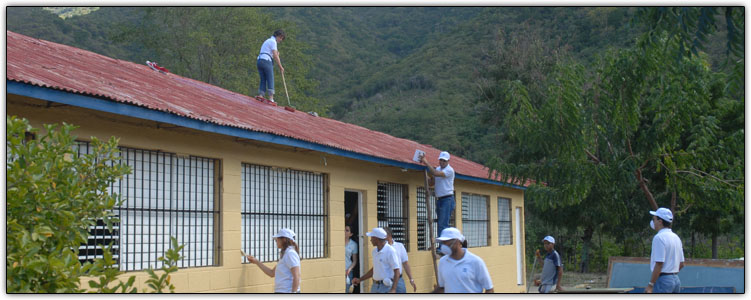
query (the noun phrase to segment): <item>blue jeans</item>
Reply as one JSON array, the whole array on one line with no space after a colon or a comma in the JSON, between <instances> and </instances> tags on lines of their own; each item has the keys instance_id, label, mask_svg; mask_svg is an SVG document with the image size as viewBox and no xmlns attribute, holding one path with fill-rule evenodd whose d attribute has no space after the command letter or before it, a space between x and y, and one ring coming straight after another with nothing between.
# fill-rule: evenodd
<instances>
[{"instance_id":1,"label":"blue jeans","mask_svg":"<svg viewBox=\"0 0 751 300\"><path fill-rule=\"evenodd\" d=\"M402 276L401 275L397 285L396 293L406 293L406 286L404 281L404 277Z\"/></svg>"},{"instance_id":2,"label":"blue jeans","mask_svg":"<svg viewBox=\"0 0 751 300\"><path fill-rule=\"evenodd\" d=\"M348 284L346 284L346 289L345 293L350 293L350 288L352 284L352 282L351 282L354 277L354 272L350 272L350 274L348 276L350 280L350 283Z\"/></svg>"},{"instance_id":3,"label":"blue jeans","mask_svg":"<svg viewBox=\"0 0 751 300\"><path fill-rule=\"evenodd\" d=\"M381 283L374 283L371 288L370 293L387 293L390 291L391 287L388 287Z\"/></svg>"},{"instance_id":4,"label":"blue jeans","mask_svg":"<svg viewBox=\"0 0 751 300\"><path fill-rule=\"evenodd\" d=\"M449 221L451 214L455 207L454 195L451 195L445 198L438 199L436 210L437 215L438 219L437 230L436 236L440 236L441 232L446 228L449 227Z\"/></svg>"},{"instance_id":5,"label":"blue jeans","mask_svg":"<svg viewBox=\"0 0 751 300\"><path fill-rule=\"evenodd\" d=\"M653 288L653 293L680 293L680 287L681 283L678 275L662 275L658 277Z\"/></svg>"},{"instance_id":6,"label":"blue jeans","mask_svg":"<svg viewBox=\"0 0 751 300\"><path fill-rule=\"evenodd\" d=\"M541 285L538 287L538 291L541 293L550 293L555 289L555 285Z\"/></svg>"},{"instance_id":7,"label":"blue jeans","mask_svg":"<svg viewBox=\"0 0 751 300\"><path fill-rule=\"evenodd\" d=\"M257 66L260 78L260 82L258 91L259 95L264 96L266 91L268 91L269 97L273 96L274 92L274 83L273 62L269 60L261 59L257 59Z\"/></svg>"}]
</instances>

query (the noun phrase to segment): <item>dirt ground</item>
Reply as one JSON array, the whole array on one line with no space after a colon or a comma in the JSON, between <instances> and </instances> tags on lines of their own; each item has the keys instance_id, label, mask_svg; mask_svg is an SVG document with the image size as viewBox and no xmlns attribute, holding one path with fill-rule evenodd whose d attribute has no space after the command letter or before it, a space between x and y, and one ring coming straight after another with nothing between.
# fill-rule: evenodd
<instances>
[{"instance_id":1,"label":"dirt ground","mask_svg":"<svg viewBox=\"0 0 751 300\"><path fill-rule=\"evenodd\" d=\"M585 288L587 285L591 288L607 288L607 273L589 273L567 272L564 271L563 276L562 282L562 286L565 290L568 286L568 288ZM529 293L537 293L537 287L533 285L529 289ZM538 279L540 274L536 274Z\"/></svg>"},{"instance_id":2,"label":"dirt ground","mask_svg":"<svg viewBox=\"0 0 751 300\"><path fill-rule=\"evenodd\" d=\"M607 274L603 273L589 273L567 272L564 271L562 280L562 284L563 288L568 287L574 287L578 285L584 284L589 286L592 288L606 288Z\"/></svg>"}]
</instances>

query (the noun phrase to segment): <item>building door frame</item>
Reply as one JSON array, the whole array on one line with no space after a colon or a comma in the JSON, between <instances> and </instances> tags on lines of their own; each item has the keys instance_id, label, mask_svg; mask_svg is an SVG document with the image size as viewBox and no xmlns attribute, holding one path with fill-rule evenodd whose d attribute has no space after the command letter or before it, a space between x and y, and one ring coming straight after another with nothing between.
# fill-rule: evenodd
<instances>
[{"instance_id":1,"label":"building door frame","mask_svg":"<svg viewBox=\"0 0 751 300\"><path fill-rule=\"evenodd\" d=\"M345 189L344 191L346 196L346 193L356 193L357 195L356 206L357 204L357 215L358 232L357 236L359 249L358 250L358 261L361 277L367 270L363 270L366 259L363 254L366 248L365 244L367 241L365 238L365 234L368 230L364 226L364 210L363 195L364 191L360 190L350 189ZM360 292L363 293L362 284Z\"/></svg>"}]
</instances>

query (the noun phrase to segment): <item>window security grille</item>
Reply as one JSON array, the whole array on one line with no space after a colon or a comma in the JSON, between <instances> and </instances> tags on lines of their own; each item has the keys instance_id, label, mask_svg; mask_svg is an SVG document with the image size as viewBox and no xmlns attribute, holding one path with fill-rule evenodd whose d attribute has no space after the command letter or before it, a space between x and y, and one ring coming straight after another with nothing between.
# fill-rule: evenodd
<instances>
[{"instance_id":1,"label":"window security grille","mask_svg":"<svg viewBox=\"0 0 751 300\"><path fill-rule=\"evenodd\" d=\"M425 187L417 187L417 223L418 245L418 251L429 250L431 244L435 237L425 239L428 234L427 219L427 211L425 197ZM437 231L437 214L435 206L435 197L432 192L430 196L431 209L433 220L433 232L436 237L441 234ZM449 227L455 227L455 220L453 212L452 215L449 219Z\"/></svg>"},{"instance_id":2,"label":"window security grille","mask_svg":"<svg viewBox=\"0 0 751 300\"><path fill-rule=\"evenodd\" d=\"M248 164L242 164L242 171L241 212L242 218L241 241L243 251L265 262L278 260L279 252L272 237L282 228L288 228L296 232L296 241L300 250L300 259L320 258L325 257L327 208L326 203L326 193L327 179L324 174ZM247 263L247 259L243 257L242 262Z\"/></svg>"},{"instance_id":3,"label":"window security grille","mask_svg":"<svg viewBox=\"0 0 751 300\"><path fill-rule=\"evenodd\" d=\"M498 238L499 242L499 245L511 245L512 243L511 212L510 199L498 197L498 230L499 234Z\"/></svg>"},{"instance_id":4,"label":"window security grille","mask_svg":"<svg viewBox=\"0 0 751 300\"><path fill-rule=\"evenodd\" d=\"M113 260L119 261L119 255L120 251L119 247L120 243L119 228L119 222L113 222L112 227L112 231L108 230L106 225L103 220L97 220L95 225L89 227L89 235L87 239L87 243L79 246L79 251L78 253L79 261L83 263L87 261L93 263L95 258L102 258L105 250L102 246L106 247L112 244L110 249L113 255ZM118 218L118 216L113 216L114 218Z\"/></svg>"},{"instance_id":5,"label":"window security grille","mask_svg":"<svg viewBox=\"0 0 751 300\"><path fill-rule=\"evenodd\" d=\"M406 250L409 251L408 232L407 195L407 185L402 184L379 182L377 192L377 219L379 227L389 227L391 228L394 241L403 243Z\"/></svg>"},{"instance_id":6,"label":"window security grille","mask_svg":"<svg viewBox=\"0 0 751 300\"><path fill-rule=\"evenodd\" d=\"M129 165L132 172L110 186L107 192L119 194L123 202L112 210L120 219L111 232L104 231L100 222L91 228L88 246L83 244L79 251L79 260L83 262L101 256L102 249L99 245L114 242L115 257L121 271L145 270L150 266L160 268L163 264L156 259L164 255L170 246L170 236L175 237L181 245L185 245L181 254L184 258L177 262L177 267L217 266L218 238L219 203L217 200L217 160L193 156L185 157L166 152L119 147L121 159L119 163ZM91 153L89 142L77 142L78 155Z\"/></svg>"},{"instance_id":7,"label":"window security grille","mask_svg":"<svg viewBox=\"0 0 751 300\"><path fill-rule=\"evenodd\" d=\"M478 247L487 246L489 243L489 220L488 197L486 196L464 193L462 193L462 213L463 233L467 240L468 247Z\"/></svg>"}]
</instances>

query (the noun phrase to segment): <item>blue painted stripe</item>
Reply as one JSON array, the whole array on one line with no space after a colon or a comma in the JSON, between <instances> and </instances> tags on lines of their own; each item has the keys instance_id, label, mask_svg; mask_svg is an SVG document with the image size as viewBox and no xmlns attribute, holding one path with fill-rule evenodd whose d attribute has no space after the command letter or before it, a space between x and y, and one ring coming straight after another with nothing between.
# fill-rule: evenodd
<instances>
[{"instance_id":1,"label":"blue painted stripe","mask_svg":"<svg viewBox=\"0 0 751 300\"><path fill-rule=\"evenodd\" d=\"M147 108L119 102L97 98L39 86L13 81L6 79L7 93L30 97L58 103L142 119L180 126L201 131L265 142L317 151L329 154L412 170L424 170L425 166L387 159L345 150L292 138L273 134L253 131L224 125L220 125ZM455 178L524 190L527 188L481 178L457 174Z\"/></svg>"}]
</instances>

